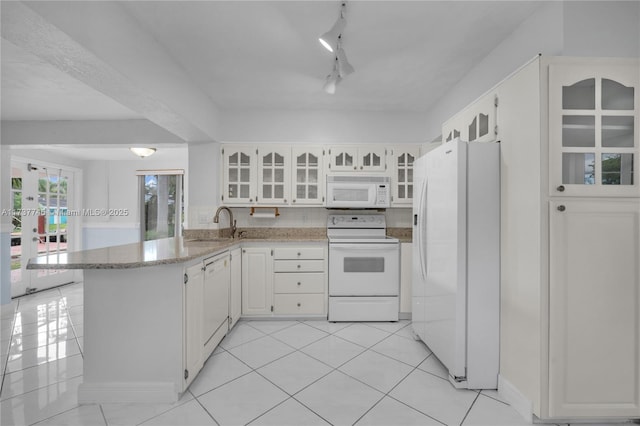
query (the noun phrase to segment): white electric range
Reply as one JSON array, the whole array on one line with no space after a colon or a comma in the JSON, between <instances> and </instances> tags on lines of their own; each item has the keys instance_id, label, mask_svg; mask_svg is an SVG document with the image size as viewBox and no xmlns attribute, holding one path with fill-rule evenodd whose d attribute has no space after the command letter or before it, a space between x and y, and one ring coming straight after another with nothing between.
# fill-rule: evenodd
<instances>
[{"instance_id":1,"label":"white electric range","mask_svg":"<svg viewBox=\"0 0 640 426\"><path fill-rule=\"evenodd\" d=\"M400 246L398 238L386 237L386 221L383 214L332 214L328 216L327 233L329 244L329 304L328 321L397 321L399 308L400 258Z\"/></svg>"}]
</instances>

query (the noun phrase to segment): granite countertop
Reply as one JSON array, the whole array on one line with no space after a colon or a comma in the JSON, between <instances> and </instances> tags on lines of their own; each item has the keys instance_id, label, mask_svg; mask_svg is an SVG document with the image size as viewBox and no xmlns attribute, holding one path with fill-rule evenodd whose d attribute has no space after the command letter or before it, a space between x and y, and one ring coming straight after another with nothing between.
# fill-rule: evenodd
<instances>
[{"instance_id":1,"label":"granite countertop","mask_svg":"<svg viewBox=\"0 0 640 426\"><path fill-rule=\"evenodd\" d=\"M37 257L29 260L27 269L125 269L186 262L201 257L218 253L243 243L292 243L327 242L326 228L240 228L237 235L243 237L233 239L226 237L218 230L185 230L185 237L169 238L109 247ZM388 228L388 235L399 238L402 243L411 241L411 228Z\"/></svg>"},{"instance_id":2,"label":"granite countertop","mask_svg":"<svg viewBox=\"0 0 640 426\"><path fill-rule=\"evenodd\" d=\"M37 257L29 260L27 269L125 269L186 262L201 257L218 253L242 243L249 243L326 242L326 236L322 238L311 236L291 236L270 238L260 237L236 239L224 238L212 238L204 239L176 237L102 248Z\"/></svg>"}]
</instances>

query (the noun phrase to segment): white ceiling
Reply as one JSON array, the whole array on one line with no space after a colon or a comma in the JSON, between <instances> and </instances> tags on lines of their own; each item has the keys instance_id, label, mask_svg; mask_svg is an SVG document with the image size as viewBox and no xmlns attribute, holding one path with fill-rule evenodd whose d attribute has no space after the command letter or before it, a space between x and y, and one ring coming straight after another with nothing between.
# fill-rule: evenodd
<instances>
[{"instance_id":1,"label":"white ceiling","mask_svg":"<svg viewBox=\"0 0 640 426\"><path fill-rule=\"evenodd\" d=\"M262 108L295 109L342 109L396 111L426 111L542 3L534 1L352 1L347 4L347 26L343 33L343 45L349 60L356 71L341 82L335 95L328 95L322 91L324 79L331 70L334 58L317 42L317 36L332 27L339 13L339 1L129 1L121 4L187 73L192 80L221 109ZM73 78L44 61L2 40L2 120L62 120L142 118L139 114Z\"/></svg>"},{"instance_id":2,"label":"white ceiling","mask_svg":"<svg viewBox=\"0 0 640 426\"><path fill-rule=\"evenodd\" d=\"M143 118L142 116L65 73L49 63L29 53L2 39L1 48L1 87L2 95L1 102L2 120L106 120Z\"/></svg>"}]
</instances>

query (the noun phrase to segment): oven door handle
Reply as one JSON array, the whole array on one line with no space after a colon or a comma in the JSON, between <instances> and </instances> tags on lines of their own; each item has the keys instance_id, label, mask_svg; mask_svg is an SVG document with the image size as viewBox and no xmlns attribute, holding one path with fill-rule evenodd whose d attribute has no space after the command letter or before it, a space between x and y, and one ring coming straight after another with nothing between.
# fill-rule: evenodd
<instances>
[{"instance_id":1,"label":"oven door handle","mask_svg":"<svg viewBox=\"0 0 640 426\"><path fill-rule=\"evenodd\" d=\"M398 243L383 243L379 244L373 243L329 243L329 250L338 250L342 251L355 249L359 251L365 251L363 250L372 251L379 251L382 249L388 251L394 251L400 248Z\"/></svg>"}]
</instances>

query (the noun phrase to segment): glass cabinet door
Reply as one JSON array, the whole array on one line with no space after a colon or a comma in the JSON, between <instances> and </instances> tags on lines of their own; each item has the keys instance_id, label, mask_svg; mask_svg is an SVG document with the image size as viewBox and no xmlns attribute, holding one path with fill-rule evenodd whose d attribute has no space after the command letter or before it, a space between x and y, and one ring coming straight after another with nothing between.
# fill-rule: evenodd
<instances>
[{"instance_id":1,"label":"glass cabinet door","mask_svg":"<svg viewBox=\"0 0 640 426\"><path fill-rule=\"evenodd\" d=\"M222 148L223 167L223 177L224 183L223 188L222 199L223 203L233 204L254 202L255 198L254 179L255 169L255 148L245 147L227 147Z\"/></svg>"},{"instance_id":2,"label":"glass cabinet door","mask_svg":"<svg viewBox=\"0 0 640 426\"><path fill-rule=\"evenodd\" d=\"M354 171L358 169L357 162L357 156L358 152L357 147L351 146L334 146L329 148L328 152L330 157L328 167L330 171Z\"/></svg>"},{"instance_id":3,"label":"glass cabinet door","mask_svg":"<svg viewBox=\"0 0 640 426\"><path fill-rule=\"evenodd\" d=\"M358 170L365 171L382 171L386 170L386 148L382 147L383 148L362 148L362 147L358 149L358 154L359 163Z\"/></svg>"},{"instance_id":4,"label":"glass cabinet door","mask_svg":"<svg viewBox=\"0 0 640 426\"><path fill-rule=\"evenodd\" d=\"M413 146L398 146L393 148L391 155L393 164L392 173L392 204L395 206L404 206L411 207L413 200L413 170L414 162L417 158L420 150L418 145Z\"/></svg>"},{"instance_id":5,"label":"glass cabinet door","mask_svg":"<svg viewBox=\"0 0 640 426\"><path fill-rule=\"evenodd\" d=\"M272 147L266 148L258 148L258 195L256 202L263 204L278 204L287 203L289 198L289 174L290 170L289 157L289 147Z\"/></svg>"},{"instance_id":6,"label":"glass cabinet door","mask_svg":"<svg viewBox=\"0 0 640 426\"><path fill-rule=\"evenodd\" d=\"M292 181L293 185L292 192L292 205L319 205L323 203L324 199L323 194L324 183L323 166L323 154L324 150L320 148L300 148L292 147Z\"/></svg>"},{"instance_id":7,"label":"glass cabinet door","mask_svg":"<svg viewBox=\"0 0 640 426\"><path fill-rule=\"evenodd\" d=\"M615 65L586 66L582 65L550 65L549 77L550 194L555 195L600 196L640 196L637 165L638 157L638 88L639 72L637 66Z\"/></svg>"}]
</instances>

